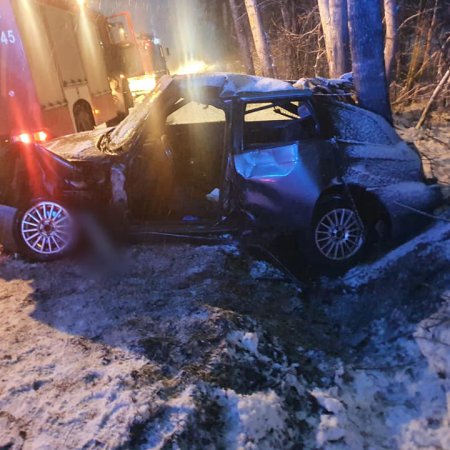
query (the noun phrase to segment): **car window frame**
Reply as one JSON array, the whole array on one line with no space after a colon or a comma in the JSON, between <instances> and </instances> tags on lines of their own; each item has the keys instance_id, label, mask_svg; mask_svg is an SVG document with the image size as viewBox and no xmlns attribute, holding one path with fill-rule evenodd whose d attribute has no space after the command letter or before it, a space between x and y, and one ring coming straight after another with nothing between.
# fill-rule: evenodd
<instances>
[{"instance_id":1,"label":"car window frame","mask_svg":"<svg viewBox=\"0 0 450 450\"><path fill-rule=\"evenodd\" d=\"M179 107L165 116L165 125L191 125L211 123L226 123L227 119L225 110L217 105L212 103L206 103L193 98L184 97L180 97L180 99L173 105L176 105L181 99L183 104ZM176 113L191 103L195 103L204 107L205 111L206 110L211 107L215 110L214 114L217 114L217 111L220 111L223 115L222 120L195 121L191 122L182 122L168 123L168 119L171 115Z\"/></svg>"},{"instance_id":2,"label":"car window frame","mask_svg":"<svg viewBox=\"0 0 450 450\"><path fill-rule=\"evenodd\" d=\"M296 101L302 102L308 109L315 122L315 127L316 129L314 138L317 139L321 137L321 127L311 99L311 95L306 95L300 91L297 93L293 93L290 95L258 96L247 96L238 98L234 110L233 118L234 122L233 127L236 133L233 148L233 154L241 154L247 152L254 151L255 149L244 148L244 132L246 108L248 104L267 103L271 102ZM280 146L287 143L278 142ZM271 143L266 144L270 145Z\"/></svg>"}]
</instances>

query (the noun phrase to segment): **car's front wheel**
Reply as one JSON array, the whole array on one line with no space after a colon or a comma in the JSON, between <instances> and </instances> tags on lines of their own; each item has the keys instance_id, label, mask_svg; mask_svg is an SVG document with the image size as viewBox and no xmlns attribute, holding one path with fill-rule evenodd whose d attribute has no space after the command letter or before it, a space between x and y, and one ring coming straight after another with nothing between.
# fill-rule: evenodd
<instances>
[{"instance_id":1,"label":"car's front wheel","mask_svg":"<svg viewBox=\"0 0 450 450\"><path fill-rule=\"evenodd\" d=\"M76 241L77 233L74 217L68 209L59 203L54 201L37 201L29 206L26 210L20 213L18 218L17 235L21 251L32 260L45 261L56 259L66 254L72 249Z\"/></svg>"},{"instance_id":2,"label":"car's front wheel","mask_svg":"<svg viewBox=\"0 0 450 450\"><path fill-rule=\"evenodd\" d=\"M365 251L367 242L367 225L355 207L348 202L342 199L331 199L318 205L310 232L309 242L310 246L311 256L310 260L317 270L323 273L339 274L343 272L356 263L362 256Z\"/></svg>"}]
</instances>

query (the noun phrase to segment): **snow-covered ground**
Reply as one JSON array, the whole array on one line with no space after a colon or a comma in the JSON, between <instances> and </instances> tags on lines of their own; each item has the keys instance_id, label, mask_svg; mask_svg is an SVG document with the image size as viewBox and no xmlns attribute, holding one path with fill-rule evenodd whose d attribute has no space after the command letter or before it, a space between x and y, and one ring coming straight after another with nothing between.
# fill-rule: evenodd
<instances>
[{"instance_id":1,"label":"snow-covered ground","mask_svg":"<svg viewBox=\"0 0 450 450\"><path fill-rule=\"evenodd\" d=\"M252 258L233 246L197 247L181 244L130 247L123 255L122 266L103 270L97 261L79 257L46 264L33 264L0 255L0 449L148 449L152 448L253 449L293 448L356 449L446 449L450 445L450 211L441 211L441 219L414 239L389 252L379 260L355 268L338 280L322 279L303 292L269 263ZM438 152L439 168L445 167L446 151ZM449 174L448 165L437 174L442 182ZM430 153L437 148L428 143Z\"/></svg>"},{"instance_id":2,"label":"snow-covered ground","mask_svg":"<svg viewBox=\"0 0 450 450\"><path fill-rule=\"evenodd\" d=\"M418 130L413 127L411 120L402 116L397 116L396 121L397 132L406 141L413 142L421 154L426 175L435 177L442 183L444 183L448 186L444 190L445 197L450 198L450 168L450 116L447 116L439 121L437 119L432 129L424 128Z\"/></svg>"},{"instance_id":3,"label":"snow-covered ground","mask_svg":"<svg viewBox=\"0 0 450 450\"><path fill-rule=\"evenodd\" d=\"M333 286L342 292L340 298L335 298L327 313L334 316L341 327L341 337L347 333L349 352L341 351L338 357L326 359L329 382L313 390L313 394L327 413L322 414L317 436L318 444L326 448L359 449L364 448L439 449L450 448L450 222L435 226L426 233L392 252L373 264L354 269Z\"/></svg>"},{"instance_id":4,"label":"snow-covered ground","mask_svg":"<svg viewBox=\"0 0 450 450\"><path fill-rule=\"evenodd\" d=\"M73 259L47 264L31 264L3 258L0 273L0 338L0 448L173 448L269 448L292 448L294 444L312 448L450 448L448 400L450 388L450 224L442 223L376 262L359 267L340 280L324 280L305 296L266 263L241 256L235 247L139 246L128 249L126 269L111 276Z\"/></svg>"},{"instance_id":5,"label":"snow-covered ground","mask_svg":"<svg viewBox=\"0 0 450 450\"><path fill-rule=\"evenodd\" d=\"M112 276L74 259L48 264L31 264L3 258L1 266L0 291L0 339L0 448L46 448L161 448L173 442L189 447L268 448L303 440L302 423L310 419L304 414L311 402L297 367L288 362L281 347L250 317L235 311L231 305L245 296L247 302L257 305L268 301L271 281L259 282L251 278L231 247L172 246L134 247L128 251L126 269ZM297 296L296 288L288 285L281 288L282 297ZM288 406L291 402L301 406L298 410Z\"/></svg>"}]
</instances>

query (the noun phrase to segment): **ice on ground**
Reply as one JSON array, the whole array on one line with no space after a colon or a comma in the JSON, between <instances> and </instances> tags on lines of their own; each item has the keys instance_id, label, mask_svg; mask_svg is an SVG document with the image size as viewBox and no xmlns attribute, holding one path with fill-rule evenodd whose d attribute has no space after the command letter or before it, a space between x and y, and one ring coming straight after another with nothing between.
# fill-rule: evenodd
<instances>
[{"instance_id":1,"label":"ice on ground","mask_svg":"<svg viewBox=\"0 0 450 450\"><path fill-rule=\"evenodd\" d=\"M289 449L294 447L333 449L450 448L449 414L450 380L450 237L446 222L430 228L408 244L389 253L380 260L353 270L343 279L311 287L309 303L300 297L295 284L265 276L275 268L237 253L235 247L139 246L127 250L128 271L110 278L72 259L46 264L30 264L0 256L0 340L0 445L9 448L200 448ZM305 305L295 311L286 307L294 300ZM251 271L258 267L258 279ZM357 274L358 284L350 276Z\"/></svg>"},{"instance_id":2,"label":"ice on ground","mask_svg":"<svg viewBox=\"0 0 450 450\"><path fill-rule=\"evenodd\" d=\"M343 279L318 281L301 297L296 285L287 281L283 274L265 261L255 261L234 245L193 247L188 245L130 247L124 256L124 271L110 276L74 259L45 264L30 264L0 254L0 448L16 449L53 448L75 449L120 448L147 449L151 448L338 449L450 449L450 229L446 221L430 227L418 237L373 262L351 270Z\"/></svg>"},{"instance_id":3,"label":"ice on ground","mask_svg":"<svg viewBox=\"0 0 450 450\"><path fill-rule=\"evenodd\" d=\"M350 279L355 293L343 295L351 309L351 296L366 308L371 307L373 320L368 325L353 323L350 330L365 330L364 338L358 341L349 353L321 360L324 372L328 373L329 381L311 391L323 409L316 435L316 443L319 448L334 449L358 449L362 448L391 449L435 449L450 448L450 414L448 400L450 393L450 299L447 293L450 286L450 228L444 223L431 228L415 240L392 252L373 264L354 269L349 279L345 276L343 286L348 289ZM356 308L336 320L361 319L361 311ZM336 314L338 305L329 307L328 314ZM355 273L359 276L358 283L354 283Z\"/></svg>"}]
</instances>

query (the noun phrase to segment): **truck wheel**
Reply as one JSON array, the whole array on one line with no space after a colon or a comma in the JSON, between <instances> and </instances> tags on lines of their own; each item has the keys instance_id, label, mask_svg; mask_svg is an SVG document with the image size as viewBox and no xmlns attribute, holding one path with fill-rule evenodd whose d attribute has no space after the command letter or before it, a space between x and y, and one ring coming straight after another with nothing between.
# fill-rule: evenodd
<instances>
[{"instance_id":1,"label":"truck wheel","mask_svg":"<svg viewBox=\"0 0 450 450\"><path fill-rule=\"evenodd\" d=\"M68 253L74 246L76 242L77 234L76 224L72 215L65 207L58 203L53 201L38 201L30 206L25 212L19 214L17 228L17 238L20 250L27 258L37 261L50 261L61 257Z\"/></svg>"},{"instance_id":2,"label":"truck wheel","mask_svg":"<svg viewBox=\"0 0 450 450\"><path fill-rule=\"evenodd\" d=\"M79 103L74 106L73 111L77 132L89 131L94 129L95 125L95 120L91 109L89 105L84 103Z\"/></svg>"}]
</instances>

